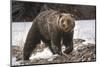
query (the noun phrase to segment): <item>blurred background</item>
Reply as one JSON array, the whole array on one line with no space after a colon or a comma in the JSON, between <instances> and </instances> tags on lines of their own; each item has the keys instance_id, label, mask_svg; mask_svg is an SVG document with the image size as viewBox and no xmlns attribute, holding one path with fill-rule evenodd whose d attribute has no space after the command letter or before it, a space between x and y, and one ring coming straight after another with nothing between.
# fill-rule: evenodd
<instances>
[{"instance_id":1,"label":"blurred background","mask_svg":"<svg viewBox=\"0 0 100 67\"><path fill-rule=\"evenodd\" d=\"M57 4L53 3L48 3L34 2L29 2L19 1L15 1L13 0L11 4L12 4L11 7L12 7L11 10L12 21L15 22L29 22L33 20L40 12L48 9L52 9L58 11L66 13L70 13L74 15L76 19L76 20L80 20L95 19L96 17L96 13L95 15L96 11L96 6L84 5L76 5L72 4L74 5L70 4L65 5L67 4L61 4L55 3Z\"/></svg>"}]
</instances>

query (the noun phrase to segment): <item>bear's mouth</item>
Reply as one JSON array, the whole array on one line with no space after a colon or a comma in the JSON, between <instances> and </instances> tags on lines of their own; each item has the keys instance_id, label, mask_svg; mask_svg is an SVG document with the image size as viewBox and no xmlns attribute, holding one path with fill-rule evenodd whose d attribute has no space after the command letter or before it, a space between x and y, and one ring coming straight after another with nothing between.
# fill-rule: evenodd
<instances>
[{"instance_id":1,"label":"bear's mouth","mask_svg":"<svg viewBox=\"0 0 100 67\"><path fill-rule=\"evenodd\" d=\"M74 27L75 26L69 26L64 29L66 33L67 32L73 31Z\"/></svg>"},{"instance_id":2,"label":"bear's mouth","mask_svg":"<svg viewBox=\"0 0 100 67\"><path fill-rule=\"evenodd\" d=\"M71 31L71 28L65 28L65 32L67 32Z\"/></svg>"}]
</instances>

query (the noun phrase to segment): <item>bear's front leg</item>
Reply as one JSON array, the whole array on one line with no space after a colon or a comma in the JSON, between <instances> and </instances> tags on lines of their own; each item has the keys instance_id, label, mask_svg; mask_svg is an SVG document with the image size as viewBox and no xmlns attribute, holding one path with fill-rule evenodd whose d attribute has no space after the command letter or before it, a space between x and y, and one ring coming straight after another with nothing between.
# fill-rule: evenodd
<instances>
[{"instance_id":1,"label":"bear's front leg","mask_svg":"<svg viewBox=\"0 0 100 67\"><path fill-rule=\"evenodd\" d=\"M57 54L61 55L62 54L61 49L61 38L59 33L52 33L51 36L51 45L49 45L50 48L53 53L53 54Z\"/></svg>"},{"instance_id":2,"label":"bear's front leg","mask_svg":"<svg viewBox=\"0 0 100 67\"><path fill-rule=\"evenodd\" d=\"M73 51L73 33L75 32L67 32L69 33L64 33L63 36L63 43L66 48L64 52L66 54L67 54Z\"/></svg>"}]
</instances>

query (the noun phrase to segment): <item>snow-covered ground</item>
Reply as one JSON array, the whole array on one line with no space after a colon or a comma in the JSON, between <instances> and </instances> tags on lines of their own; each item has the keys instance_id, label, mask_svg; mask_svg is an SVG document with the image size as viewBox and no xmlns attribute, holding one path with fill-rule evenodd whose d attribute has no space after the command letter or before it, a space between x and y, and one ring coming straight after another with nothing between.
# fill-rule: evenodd
<instances>
[{"instance_id":1,"label":"snow-covered ground","mask_svg":"<svg viewBox=\"0 0 100 67\"><path fill-rule=\"evenodd\" d=\"M89 43L94 43L95 45L95 33L96 35L95 30L95 22L96 24L95 20L79 20L81 21L76 21L75 24L76 25L74 30L75 30L74 38L80 38L85 40Z\"/></svg>"},{"instance_id":2,"label":"snow-covered ground","mask_svg":"<svg viewBox=\"0 0 100 67\"><path fill-rule=\"evenodd\" d=\"M17 22L19 23L12 23L12 45L16 45L23 46L24 43L28 32L32 24L32 22L23 22L25 23L21 22Z\"/></svg>"},{"instance_id":3,"label":"snow-covered ground","mask_svg":"<svg viewBox=\"0 0 100 67\"><path fill-rule=\"evenodd\" d=\"M81 39L86 40L85 43L91 43L95 44L95 20L78 20L80 21L75 21L75 27L74 31L75 29L74 35L74 39ZM12 45L16 45L21 46L23 47L27 34L32 24L32 22L23 22L25 23L21 22L17 22L19 23L12 23ZM34 54L29 58L31 59L47 58L46 59L48 58L50 59L51 56L52 58L52 53L47 49L49 48L45 48L43 51L43 52L35 54L34 56ZM20 64L16 63L15 59L17 58L13 58L12 61L12 65L18 65Z\"/></svg>"}]
</instances>

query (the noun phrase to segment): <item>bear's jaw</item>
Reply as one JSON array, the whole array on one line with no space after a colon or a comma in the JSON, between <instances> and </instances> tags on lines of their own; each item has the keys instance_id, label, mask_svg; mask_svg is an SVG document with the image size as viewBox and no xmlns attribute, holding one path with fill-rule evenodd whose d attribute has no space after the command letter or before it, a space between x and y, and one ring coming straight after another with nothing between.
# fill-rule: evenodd
<instances>
[{"instance_id":1,"label":"bear's jaw","mask_svg":"<svg viewBox=\"0 0 100 67\"><path fill-rule=\"evenodd\" d=\"M70 32L74 30L70 28L66 28L66 30L64 27L63 32Z\"/></svg>"},{"instance_id":2,"label":"bear's jaw","mask_svg":"<svg viewBox=\"0 0 100 67\"><path fill-rule=\"evenodd\" d=\"M64 32L71 32L75 30L70 28L69 29L65 29Z\"/></svg>"}]
</instances>

